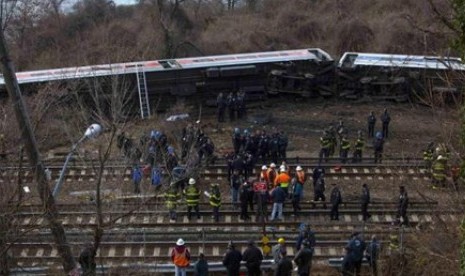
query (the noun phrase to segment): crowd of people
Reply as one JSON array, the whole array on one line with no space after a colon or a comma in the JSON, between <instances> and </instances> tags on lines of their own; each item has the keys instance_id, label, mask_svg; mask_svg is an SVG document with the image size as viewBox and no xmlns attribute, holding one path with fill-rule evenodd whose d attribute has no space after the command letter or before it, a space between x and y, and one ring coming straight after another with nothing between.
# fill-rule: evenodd
<instances>
[{"instance_id":1,"label":"crowd of people","mask_svg":"<svg viewBox=\"0 0 465 276\"><path fill-rule=\"evenodd\" d=\"M270 256L264 254L257 246L254 240L249 240L247 246L242 253L233 241L229 241L221 263L229 276L236 276L240 275L243 264L249 276L257 276L262 275L262 264L264 259L269 258L272 264L271 269L274 276L291 276L295 270L299 276L307 276L311 275L313 257L317 243L315 232L311 228L309 224L302 223L296 236L294 245L296 250L294 256L288 256L287 249L291 244L282 237L278 238L276 244L272 247ZM369 266L371 275L377 275L378 271L378 262L381 246L376 235L372 235L371 239L368 243L363 239L363 235L358 232L354 232L349 239L345 247L345 255L343 256L341 268L342 275L361 275L361 267L364 260ZM175 266L175 276L185 276L188 267L192 266L196 276L206 276L209 272L209 264L203 253L200 253L197 261L191 265L191 257L190 252L186 245L184 240L180 237L171 252L171 257L172 261Z\"/></svg>"},{"instance_id":2,"label":"crowd of people","mask_svg":"<svg viewBox=\"0 0 465 276\"><path fill-rule=\"evenodd\" d=\"M345 126L344 122L341 118L337 125L329 125L323 132L323 134L320 138L320 149L319 156L320 162L328 162L329 158L333 158L337 148L339 147L339 161L342 163L347 163L350 161L349 154L352 148L352 163L358 163L362 162L363 151L365 147L365 140L362 130L358 130L354 141L351 143L349 139L349 129ZM389 127L391 119L390 115L387 109L384 110L380 117L381 121L381 129L375 133L377 119L372 110L367 119L367 135L369 139L372 139L374 163L381 163L384 149L384 143L389 134Z\"/></svg>"}]
</instances>

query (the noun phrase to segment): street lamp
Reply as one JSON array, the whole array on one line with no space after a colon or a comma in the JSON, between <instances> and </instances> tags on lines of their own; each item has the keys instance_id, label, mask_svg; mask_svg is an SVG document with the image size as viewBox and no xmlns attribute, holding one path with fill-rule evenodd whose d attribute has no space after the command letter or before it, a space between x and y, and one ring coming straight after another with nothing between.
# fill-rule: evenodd
<instances>
[{"instance_id":1,"label":"street lamp","mask_svg":"<svg viewBox=\"0 0 465 276\"><path fill-rule=\"evenodd\" d=\"M56 183L55 187L53 191L53 197L55 197L56 198L60 190L61 186L63 183L65 172L68 165L69 161L79 145L85 141L96 137L102 132L102 128L101 125L97 124L93 124L88 127L83 135L72 147L66 158L65 162L61 171L60 174L59 178Z\"/></svg>"}]
</instances>

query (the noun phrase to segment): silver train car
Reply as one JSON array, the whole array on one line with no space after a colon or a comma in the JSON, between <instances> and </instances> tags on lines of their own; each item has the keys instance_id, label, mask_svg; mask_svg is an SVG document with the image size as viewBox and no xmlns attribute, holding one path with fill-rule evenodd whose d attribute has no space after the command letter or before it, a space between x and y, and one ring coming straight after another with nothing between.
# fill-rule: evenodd
<instances>
[{"instance_id":1,"label":"silver train car","mask_svg":"<svg viewBox=\"0 0 465 276\"><path fill-rule=\"evenodd\" d=\"M83 96L86 92L85 85L69 85L70 83L83 82L90 80L109 84L106 89L112 89L108 82L112 79L124 79L129 85L129 89L133 91L132 100L143 118L151 115L156 106L160 109L160 101L169 105L180 98L187 98L202 103L214 103L217 94L221 92L226 93L241 91L245 92L248 98L263 100L269 95L282 94L291 94L304 97L334 97L346 99L361 99L405 101L410 100L425 100L425 97L460 98L463 92L463 75L465 66L459 58L347 52L338 60L333 59L327 52L318 48L262 52L157 60L62 68L22 72L15 73L22 90L33 92L39 90L38 86L48 83L55 83L62 86L81 87ZM5 90L4 79L0 75L0 91ZM103 88L101 94L109 93Z\"/></svg>"}]
</instances>

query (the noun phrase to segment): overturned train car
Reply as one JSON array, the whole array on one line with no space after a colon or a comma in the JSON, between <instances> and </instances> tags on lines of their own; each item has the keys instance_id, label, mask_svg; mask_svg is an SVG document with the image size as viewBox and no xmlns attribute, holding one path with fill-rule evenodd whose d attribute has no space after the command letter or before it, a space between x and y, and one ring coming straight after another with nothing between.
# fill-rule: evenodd
<instances>
[{"instance_id":1,"label":"overturned train car","mask_svg":"<svg viewBox=\"0 0 465 276\"><path fill-rule=\"evenodd\" d=\"M464 89L464 80L465 66L459 58L452 58L432 56L404 55L361 53L348 52L343 55L339 61L336 72L338 96L342 98L355 99L366 97L373 99L391 100L401 102L409 100L419 101L428 104L461 102Z\"/></svg>"},{"instance_id":2,"label":"overturned train car","mask_svg":"<svg viewBox=\"0 0 465 276\"><path fill-rule=\"evenodd\" d=\"M310 48L304 49L224 55L122 63L22 72L15 74L21 87L37 89L37 85L45 83L58 83L65 86L71 82L92 83L106 83L100 91L103 102L111 99L110 95L114 86L110 82L123 79L129 85L123 90L129 90L134 93L126 93L123 97L129 97L141 117L146 118L157 109L165 107L180 99L189 99L197 102L214 104L217 94L235 92L240 90L246 93L249 99L262 99L269 94L289 93L306 97L322 96L327 97L338 97L346 99L358 99L365 98L401 101L416 99L428 103L440 99L444 101L461 100L465 67L460 59L422 56L360 53L346 52L338 62L322 49ZM84 94L86 85L70 85L82 89ZM4 80L0 77L0 88L4 89Z\"/></svg>"}]
</instances>

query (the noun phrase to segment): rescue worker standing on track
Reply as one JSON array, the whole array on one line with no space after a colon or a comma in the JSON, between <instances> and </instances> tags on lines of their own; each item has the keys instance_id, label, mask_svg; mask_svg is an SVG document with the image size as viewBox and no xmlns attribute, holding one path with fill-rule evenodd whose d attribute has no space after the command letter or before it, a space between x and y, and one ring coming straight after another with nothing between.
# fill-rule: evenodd
<instances>
[{"instance_id":1,"label":"rescue worker standing on track","mask_svg":"<svg viewBox=\"0 0 465 276\"><path fill-rule=\"evenodd\" d=\"M362 161L362 154L365 142L362 136L362 133L359 129L357 139L354 144L353 161L351 162L356 163L361 163Z\"/></svg>"},{"instance_id":2,"label":"rescue worker standing on track","mask_svg":"<svg viewBox=\"0 0 465 276\"><path fill-rule=\"evenodd\" d=\"M407 211L409 200L408 195L406 191L404 186L400 186L399 189L398 209L396 219L397 224L403 225L407 225L408 227L409 219L408 221ZM400 218L402 218L402 222L401 224Z\"/></svg>"},{"instance_id":3,"label":"rescue worker standing on track","mask_svg":"<svg viewBox=\"0 0 465 276\"><path fill-rule=\"evenodd\" d=\"M215 222L218 222L219 220L219 209L221 205L221 195L219 187L219 184L215 183L212 183L210 186L210 193L209 202L213 209L213 217Z\"/></svg>"},{"instance_id":4,"label":"rescue worker standing on track","mask_svg":"<svg viewBox=\"0 0 465 276\"><path fill-rule=\"evenodd\" d=\"M219 93L218 97L217 98L217 118L218 122L224 122L225 120L225 111L227 104L226 98L224 97L223 93Z\"/></svg>"},{"instance_id":5,"label":"rescue worker standing on track","mask_svg":"<svg viewBox=\"0 0 465 276\"><path fill-rule=\"evenodd\" d=\"M270 166L267 171L267 179L268 189L272 189L274 186L275 180L277 176L276 168L276 164L275 163L271 163Z\"/></svg>"},{"instance_id":6,"label":"rescue worker standing on track","mask_svg":"<svg viewBox=\"0 0 465 276\"><path fill-rule=\"evenodd\" d=\"M385 108L383 114L381 115L382 127L383 136L386 140L388 137L389 129L389 125L391 118L388 112L387 108Z\"/></svg>"},{"instance_id":7,"label":"rescue worker standing on track","mask_svg":"<svg viewBox=\"0 0 465 276\"><path fill-rule=\"evenodd\" d=\"M429 170L431 169L434 158L434 142L430 142L427 147L423 152L423 160L425 164L426 169Z\"/></svg>"},{"instance_id":8,"label":"rescue worker standing on track","mask_svg":"<svg viewBox=\"0 0 465 276\"><path fill-rule=\"evenodd\" d=\"M280 173L278 175L275 180L275 187L276 185L277 187L279 184L285 193L287 199L289 195L289 187L291 180L291 179L285 167L281 167L280 169Z\"/></svg>"},{"instance_id":9,"label":"rescue worker standing on track","mask_svg":"<svg viewBox=\"0 0 465 276\"><path fill-rule=\"evenodd\" d=\"M348 153L350 149L350 143L346 136L344 134L341 139L340 146L340 159L341 163L346 163L347 161Z\"/></svg>"},{"instance_id":10,"label":"rescue worker standing on track","mask_svg":"<svg viewBox=\"0 0 465 276\"><path fill-rule=\"evenodd\" d=\"M321 163L324 157L325 162L328 162L328 158L330 154L331 140L327 131L324 131L323 134L324 135L320 137L320 147L319 159L319 163Z\"/></svg>"},{"instance_id":11,"label":"rescue worker standing on track","mask_svg":"<svg viewBox=\"0 0 465 276\"><path fill-rule=\"evenodd\" d=\"M190 221L191 217L191 212L193 208L196 211L197 219L200 219L199 207L200 191L195 185L196 183L195 179L191 178L190 178L188 183L188 187L184 190L184 194L186 197L187 208L188 214L188 218Z\"/></svg>"},{"instance_id":12,"label":"rescue worker standing on track","mask_svg":"<svg viewBox=\"0 0 465 276\"><path fill-rule=\"evenodd\" d=\"M433 184L433 188L436 188L436 185L440 185L444 187L445 186L446 178L447 160L443 155L439 155L432 165L432 176L433 176L432 180Z\"/></svg>"},{"instance_id":13,"label":"rescue worker standing on track","mask_svg":"<svg viewBox=\"0 0 465 276\"><path fill-rule=\"evenodd\" d=\"M186 276L186 268L189 267L190 263L190 253L185 244L184 240L181 238L177 240L176 245L172 250L171 253L171 259L175 266L175 276Z\"/></svg>"},{"instance_id":14,"label":"rescue worker standing on track","mask_svg":"<svg viewBox=\"0 0 465 276\"><path fill-rule=\"evenodd\" d=\"M376 118L373 111L371 111L369 116L368 117L367 121L368 123L368 137L372 138L373 136L374 138L374 131L376 122Z\"/></svg>"},{"instance_id":15,"label":"rescue worker standing on track","mask_svg":"<svg viewBox=\"0 0 465 276\"><path fill-rule=\"evenodd\" d=\"M177 217L176 210L177 204L180 198L180 196L178 192L177 185L174 181L172 184L171 182L169 189L165 194L166 204L169 211L169 216L171 221L176 221Z\"/></svg>"},{"instance_id":16,"label":"rescue worker standing on track","mask_svg":"<svg viewBox=\"0 0 465 276\"><path fill-rule=\"evenodd\" d=\"M336 183L333 183L333 188L331 192L330 201L330 202L332 206L330 214L331 220L339 220L339 206L342 202L342 198L341 193Z\"/></svg>"}]
</instances>

